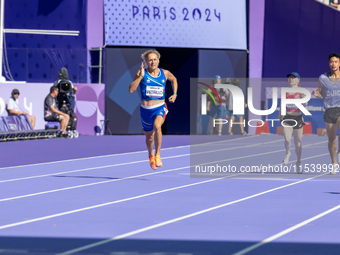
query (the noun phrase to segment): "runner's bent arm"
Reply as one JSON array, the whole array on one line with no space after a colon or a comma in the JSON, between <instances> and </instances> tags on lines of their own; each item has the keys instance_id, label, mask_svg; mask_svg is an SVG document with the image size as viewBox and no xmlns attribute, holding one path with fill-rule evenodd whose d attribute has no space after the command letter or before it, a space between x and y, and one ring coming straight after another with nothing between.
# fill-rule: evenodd
<instances>
[{"instance_id":1,"label":"runner's bent arm","mask_svg":"<svg viewBox=\"0 0 340 255\"><path fill-rule=\"evenodd\" d=\"M135 76L134 80L132 82L129 86L129 92L132 93L137 90L138 86L142 80L144 76L145 71L144 70L144 66L142 62L140 69Z\"/></svg>"},{"instance_id":2,"label":"runner's bent arm","mask_svg":"<svg viewBox=\"0 0 340 255\"><path fill-rule=\"evenodd\" d=\"M169 102L174 103L177 97L178 84L177 81L176 77L170 72L166 70L164 70L165 75L167 79L168 80L172 83L171 84L173 91L173 95L169 97Z\"/></svg>"}]
</instances>

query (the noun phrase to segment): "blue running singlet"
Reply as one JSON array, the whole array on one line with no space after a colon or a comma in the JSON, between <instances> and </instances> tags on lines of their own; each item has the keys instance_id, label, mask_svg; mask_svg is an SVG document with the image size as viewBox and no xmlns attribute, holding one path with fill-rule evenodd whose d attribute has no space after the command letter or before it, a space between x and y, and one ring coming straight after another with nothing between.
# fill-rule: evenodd
<instances>
[{"instance_id":1,"label":"blue running singlet","mask_svg":"<svg viewBox=\"0 0 340 255\"><path fill-rule=\"evenodd\" d=\"M331 80L330 76L327 73L327 76L323 74L319 76L319 79L321 88L322 88L323 101L323 105L324 109L328 109L338 107L340 107L340 81L336 82Z\"/></svg>"},{"instance_id":2,"label":"blue running singlet","mask_svg":"<svg viewBox=\"0 0 340 255\"><path fill-rule=\"evenodd\" d=\"M159 69L160 71L158 76L156 77L151 76L147 70L146 68L145 70L145 74L140 84L141 99L142 101L155 100L164 100L165 98L165 94L166 78L164 73L162 69L160 67Z\"/></svg>"}]
</instances>

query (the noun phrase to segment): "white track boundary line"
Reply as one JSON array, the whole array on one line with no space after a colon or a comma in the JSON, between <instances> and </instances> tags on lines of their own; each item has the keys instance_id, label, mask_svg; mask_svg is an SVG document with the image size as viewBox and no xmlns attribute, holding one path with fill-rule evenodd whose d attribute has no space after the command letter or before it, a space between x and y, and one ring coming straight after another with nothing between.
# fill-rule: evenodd
<instances>
[{"instance_id":1,"label":"white track boundary line","mask_svg":"<svg viewBox=\"0 0 340 255\"><path fill-rule=\"evenodd\" d=\"M66 162L83 160L100 158L107 157L111 157L118 156L135 154L148 152L147 150L143 150L143 151L130 152L124 153L113 154L98 156L89 157L72 159L65 160L55 161L40 163L23 165L13 166L0 168L0 170L25 167L36 166L50 164L61 163ZM198 146L206 144L210 144L224 142L239 140L256 137L258 136L246 136L248 137L243 137L229 140L225 140L213 142L204 143L196 145L189 145L172 147L161 149L163 152L164 150L177 149L184 148L192 146Z\"/></svg>"},{"instance_id":2,"label":"white track boundary line","mask_svg":"<svg viewBox=\"0 0 340 255\"><path fill-rule=\"evenodd\" d=\"M76 172L87 171L92 170L105 168L112 167L128 165L145 162L149 162L149 160L139 160L141 161L136 161L124 163L115 164L111 165L107 165L96 167L81 169L69 171L60 172L56 173L48 174L33 176L18 178L5 180L1 180L0 183L10 182L15 181L31 179L56 175L68 173L72 173ZM195 153L183 154L174 156L166 157L161 158L164 159L169 159L194 155L210 153L214 152L218 152L226 150L230 150L239 148L252 147L262 144L272 143L282 141L280 140L277 140L273 141L264 143L260 143L246 146L234 147L229 148L220 150L208 151Z\"/></svg>"},{"instance_id":3,"label":"white track boundary line","mask_svg":"<svg viewBox=\"0 0 340 255\"><path fill-rule=\"evenodd\" d=\"M183 220L215 210L253 198L275 191L288 187L322 176L322 175L315 176L307 179L301 180L296 182L281 186L262 192L236 200L227 203L212 207L199 211L166 221L146 227L142 228L120 235L98 242L97 242L84 246L74 249L61 253L56 255L67 255L82 251L111 242L117 240L132 236L140 233L161 227L176 222Z\"/></svg>"},{"instance_id":4,"label":"white track boundary line","mask_svg":"<svg viewBox=\"0 0 340 255\"><path fill-rule=\"evenodd\" d=\"M58 175L62 174L79 172L93 170L111 167L121 166L126 165L140 163L148 161L149 160L140 160L142 161L137 161L126 163L122 163L110 165L101 166L97 167L88 168L75 170L69 171L60 172L48 174L32 176L19 178L13 179L4 180L0 181L0 183L17 181L31 179L45 177L49 176ZM172 156L174 157L169 157L166 159L171 158L180 157L178 156ZM188 155L190 154L186 154L184 155ZM162 158L165 159L167 158Z\"/></svg>"},{"instance_id":5,"label":"white track boundary line","mask_svg":"<svg viewBox=\"0 0 340 255\"><path fill-rule=\"evenodd\" d=\"M233 254L234 255L242 255L247 253L259 247L275 240L293 231L306 225L307 224L316 220L339 209L340 209L340 205L339 205L319 214L304 221L293 226L278 233L267 238L260 242L242 250L238 252Z\"/></svg>"},{"instance_id":6,"label":"white track boundary line","mask_svg":"<svg viewBox=\"0 0 340 255\"><path fill-rule=\"evenodd\" d=\"M169 172L181 170L188 168L190 167L188 166L184 167L178 168L173 169L155 172L150 172L152 173L138 175L132 176L116 179L99 182L74 186L65 188L57 189L46 191L35 193L28 194L20 196L12 197L1 199L0 198L0 202L2 202L12 200L29 197L46 194L51 193L79 188L91 186L113 182L131 179L153 175Z\"/></svg>"},{"instance_id":7,"label":"white track boundary line","mask_svg":"<svg viewBox=\"0 0 340 255\"><path fill-rule=\"evenodd\" d=\"M124 180L147 176L152 175L163 173L176 171L188 168L190 168L190 166L186 166L186 167L177 168L173 169L145 174L127 177L124 177L120 179L109 180L100 182L93 183L74 186L60 189L56 189L42 192L27 194L25 195L0 199L0 203L1 202L18 199L29 197L46 194L51 193L79 188L97 185L111 182ZM304 160L318 157L328 155L328 153L324 154L323 154L310 157L300 160L302 161ZM240 156L239 158L234 158L223 161L230 161L236 159L240 159ZM207 163L202 163L201 165L213 163L215 162L209 162ZM260 154L255 154L257 155L253 155L253 156L257 156ZM262 153L262 155L264 154L268 154L266 153ZM248 173L242 173L245 174L250 174ZM280 150L283 151L285 150ZM269 152L272 153L274 152ZM276 164L279 165L281 164Z\"/></svg>"},{"instance_id":8,"label":"white track boundary line","mask_svg":"<svg viewBox=\"0 0 340 255\"><path fill-rule=\"evenodd\" d=\"M53 218L67 215L93 209L110 205L119 203L133 200L158 194L164 193L170 191L177 190L183 188L189 187L202 184L219 180L227 178L234 176L240 175L240 172L239 174L235 174L230 176L226 176L219 178L208 180L203 181L171 188L158 191L145 194L132 197L113 201L96 205L82 208L74 210L64 212L50 215L33 219L14 223L0 226L0 230L8 228L26 224L39 221Z\"/></svg>"},{"instance_id":9,"label":"white track boundary line","mask_svg":"<svg viewBox=\"0 0 340 255\"><path fill-rule=\"evenodd\" d=\"M233 158L233 160L242 159L251 157L255 156L259 156L263 155L270 154L278 152L286 151L286 149L284 149L280 150L273 151L262 153L256 154L245 156L240 157L236 158ZM198 164L196 166L200 165L209 164L218 163L223 162L230 161L230 159L224 159L226 160L213 161L213 162ZM316 144L329 142L327 141L324 141L316 143L307 145L303 146L306 147ZM281 163L282 164L277 164L279 165L283 164Z\"/></svg>"},{"instance_id":10,"label":"white track boundary line","mask_svg":"<svg viewBox=\"0 0 340 255\"><path fill-rule=\"evenodd\" d=\"M163 173L176 171L181 170L188 168L190 168L190 166L186 166L186 167L177 168L158 172L154 172L146 174L139 175L121 178L119 179L110 180L99 182L93 183L74 186L69 187L60 189L56 189L42 192L27 194L25 195L0 199L0 202L8 201L18 199L29 197L33 197L34 196L47 194L56 192L69 190L79 188L97 185L112 182L125 180L152 175ZM321 157L330 154L328 153L324 154L321 154L301 159L301 161L307 160L313 158ZM240 174L251 174L253 173L243 172ZM280 164L272 165L274 166L281 165L281 162ZM295 161L291 161L287 163L291 163ZM208 163L203 163L206 164L210 164ZM290 179L286 179L284 180L288 180ZM262 168L260 171L261 172Z\"/></svg>"},{"instance_id":11,"label":"white track boundary line","mask_svg":"<svg viewBox=\"0 0 340 255\"><path fill-rule=\"evenodd\" d=\"M241 149L245 148L254 147L262 145L265 145L273 143L282 142L282 139L278 140L276 140L268 142L257 143L248 145L244 145L236 147L231 147L224 149L220 149L207 151L192 153L189 154L191 155L195 155L211 153L225 151L236 149Z\"/></svg>"},{"instance_id":12,"label":"white track boundary line","mask_svg":"<svg viewBox=\"0 0 340 255\"><path fill-rule=\"evenodd\" d=\"M144 174L126 177L125 177L118 179L104 181L87 184L80 185L68 187L67 188L57 189L41 192L28 194L20 196L6 198L0 199L0 203L1 202L12 200L29 197L46 194L51 193L79 188L97 185L112 182L130 179L152 175L163 173L176 171L188 168L191 166L187 166L185 167L178 168L155 172ZM239 156L238 158L233 158L227 160L230 161L236 159L240 159ZM206 164L213 163L211 162L207 162ZM253 156L257 156L260 154L255 154L257 155L253 155ZM11 180L9 181L14 181L15 179ZM266 154L268 153L264 153L262 154Z\"/></svg>"}]
</instances>

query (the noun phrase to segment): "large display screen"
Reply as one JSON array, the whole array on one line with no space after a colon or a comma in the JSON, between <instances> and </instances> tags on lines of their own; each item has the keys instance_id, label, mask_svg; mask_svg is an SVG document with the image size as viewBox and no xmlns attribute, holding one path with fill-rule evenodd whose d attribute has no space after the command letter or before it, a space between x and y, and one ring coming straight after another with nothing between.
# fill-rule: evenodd
<instances>
[{"instance_id":1,"label":"large display screen","mask_svg":"<svg viewBox=\"0 0 340 255\"><path fill-rule=\"evenodd\" d=\"M104 0L105 24L105 44L109 46L131 46L164 47L199 48L235 49L244 50L247 48L246 26L246 5L245 0L192 0L180 1L172 0L154 1L136 0L132 1L122 0Z\"/></svg>"}]
</instances>

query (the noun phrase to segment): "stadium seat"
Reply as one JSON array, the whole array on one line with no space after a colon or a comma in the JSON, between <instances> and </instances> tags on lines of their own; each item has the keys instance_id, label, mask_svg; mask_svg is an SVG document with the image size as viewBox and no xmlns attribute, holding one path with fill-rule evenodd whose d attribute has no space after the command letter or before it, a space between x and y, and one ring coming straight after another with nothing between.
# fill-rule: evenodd
<instances>
[{"instance_id":1,"label":"stadium seat","mask_svg":"<svg viewBox=\"0 0 340 255\"><path fill-rule=\"evenodd\" d=\"M256 135L263 134L268 134L270 133L269 129L269 125L267 121L263 121L263 122L259 121L257 122ZM263 124L263 126L259 126L261 125ZM264 122L264 124L262 123Z\"/></svg>"},{"instance_id":2,"label":"stadium seat","mask_svg":"<svg viewBox=\"0 0 340 255\"><path fill-rule=\"evenodd\" d=\"M277 129L277 135L283 135L283 127L282 126L278 126Z\"/></svg>"},{"instance_id":3,"label":"stadium seat","mask_svg":"<svg viewBox=\"0 0 340 255\"><path fill-rule=\"evenodd\" d=\"M50 129L58 129L59 131L60 127L60 123L58 122L47 122L45 125L45 130Z\"/></svg>"},{"instance_id":4,"label":"stadium seat","mask_svg":"<svg viewBox=\"0 0 340 255\"><path fill-rule=\"evenodd\" d=\"M311 136L312 132L312 127L311 122L305 122L305 125L303 127L303 135L310 134Z\"/></svg>"},{"instance_id":5,"label":"stadium seat","mask_svg":"<svg viewBox=\"0 0 340 255\"><path fill-rule=\"evenodd\" d=\"M4 132L8 131L7 126L5 124L4 118L6 117L0 116L0 132Z\"/></svg>"},{"instance_id":6,"label":"stadium seat","mask_svg":"<svg viewBox=\"0 0 340 255\"><path fill-rule=\"evenodd\" d=\"M317 135L320 136L326 136L327 134L327 133L326 129L322 128L317 128Z\"/></svg>"},{"instance_id":7,"label":"stadium seat","mask_svg":"<svg viewBox=\"0 0 340 255\"><path fill-rule=\"evenodd\" d=\"M0 141L6 141L6 132L8 131L3 118L5 117L0 116Z\"/></svg>"},{"instance_id":8,"label":"stadium seat","mask_svg":"<svg viewBox=\"0 0 340 255\"><path fill-rule=\"evenodd\" d=\"M51 138L56 136L59 130L58 129L48 130L33 130L30 122L28 116L24 115L19 116L4 116L0 117L0 141L23 140L43 138Z\"/></svg>"}]
</instances>

